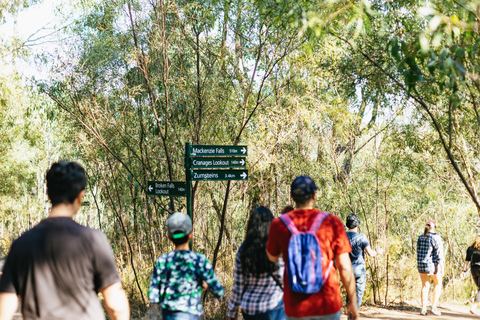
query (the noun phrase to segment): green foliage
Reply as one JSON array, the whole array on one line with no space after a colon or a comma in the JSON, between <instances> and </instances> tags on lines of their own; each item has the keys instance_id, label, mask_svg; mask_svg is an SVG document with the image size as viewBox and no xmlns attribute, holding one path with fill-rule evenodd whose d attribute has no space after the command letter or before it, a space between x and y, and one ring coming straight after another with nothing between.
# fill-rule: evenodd
<instances>
[{"instance_id":1,"label":"green foliage","mask_svg":"<svg viewBox=\"0 0 480 320\"><path fill-rule=\"evenodd\" d=\"M80 159L88 174L87 203L77 218L79 222L102 229L111 240L119 268L136 315L143 313L151 268L156 257L172 248L165 235L165 219L171 211L185 210L184 198L146 197L147 180L184 181L184 144L188 141L194 144L247 144L249 149L247 182L232 182L227 196L227 182L201 182L194 184L195 249L213 259L219 236L222 213L226 212L223 242L218 251L217 271L223 281L230 284L235 253L243 238L250 210L257 205L268 205L276 215L290 202L289 185L296 175L310 174L320 187L316 205L345 219L349 213L357 213L364 222L361 227L373 247L388 246L388 256L368 260L370 282L366 298L376 303L410 299L417 286L415 267L416 240L427 218L436 219L447 250L447 279L452 286L478 218L475 204L478 164L479 87L477 19L470 11L474 3L466 2L465 8L449 2L431 2L432 10L422 10L423 2L415 1L195 1L81 1L71 4L75 15L64 12L68 22L58 56L46 61L52 67L51 78L36 84L43 97L29 90L15 73L0 77L0 152L0 174L5 177L0 190L4 243L42 218L46 214L43 174L50 163L61 158ZM226 301L207 303L212 317L224 315Z\"/></svg>"}]
</instances>

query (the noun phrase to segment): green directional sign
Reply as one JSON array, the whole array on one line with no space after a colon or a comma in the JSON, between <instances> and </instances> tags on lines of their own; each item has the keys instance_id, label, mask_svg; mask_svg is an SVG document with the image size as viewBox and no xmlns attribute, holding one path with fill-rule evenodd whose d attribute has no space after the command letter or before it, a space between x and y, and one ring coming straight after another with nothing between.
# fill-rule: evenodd
<instances>
[{"instance_id":1,"label":"green directional sign","mask_svg":"<svg viewBox=\"0 0 480 320\"><path fill-rule=\"evenodd\" d=\"M160 196L186 196L186 182L182 182L160 181L149 181L147 184L147 195Z\"/></svg>"},{"instance_id":2,"label":"green directional sign","mask_svg":"<svg viewBox=\"0 0 480 320\"><path fill-rule=\"evenodd\" d=\"M235 156L247 156L247 146L233 146L211 145L190 145L190 152L189 156L196 157L226 156L230 157Z\"/></svg>"},{"instance_id":3,"label":"green directional sign","mask_svg":"<svg viewBox=\"0 0 480 320\"><path fill-rule=\"evenodd\" d=\"M210 181L231 180L247 180L248 176L248 170L193 170L191 173L191 181Z\"/></svg>"},{"instance_id":4,"label":"green directional sign","mask_svg":"<svg viewBox=\"0 0 480 320\"><path fill-rule=\"evenodd\" d=\"M212 168L233 168L238 167L242 168L246 167L246 157L229 157L231 158L223 157L196 157L194 158L190 158L191 164L191 168L201 168L205 169Z\"/></svg>"}]
</instances>

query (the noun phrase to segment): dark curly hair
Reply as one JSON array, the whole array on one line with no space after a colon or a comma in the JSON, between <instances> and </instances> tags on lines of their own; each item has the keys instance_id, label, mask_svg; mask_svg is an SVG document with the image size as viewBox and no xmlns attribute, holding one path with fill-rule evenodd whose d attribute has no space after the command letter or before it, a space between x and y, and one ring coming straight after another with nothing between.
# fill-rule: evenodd
<instances>
[{"instance_id":1,"label":"dark curly hair","mask_svg":"<svg viewBox=\"0 0 480 320\"><path fill-rule=\"evenodd\" d=\"M247 230L245 240L242 245L240 255L240 260L243 273L259 274L268 272L272 273L278 269L275 263L269 261L266 252L266 247L270 224L274 217L271 211L265 207L261 206L252 210L247 226Z\"/></svg>"}]
</instances>

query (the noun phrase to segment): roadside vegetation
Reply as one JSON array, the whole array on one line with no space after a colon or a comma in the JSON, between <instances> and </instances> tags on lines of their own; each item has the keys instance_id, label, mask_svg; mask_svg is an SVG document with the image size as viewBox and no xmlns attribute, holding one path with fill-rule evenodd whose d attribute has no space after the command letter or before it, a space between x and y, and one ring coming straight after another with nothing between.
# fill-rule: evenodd
<instances>
[{"instance_id":1,"label":"roadside vegetation","mask_svg":"<svg viewBox=\"0 0 480 320\"><path fill-rule=\"evenodd\" d=\"M458 279L466 250L480 229L478 188L480 165L480 67L478 55L480 2L472 0L432 1L267 1L231 0L205 1L69 0L57 14L62 23L50 37L56 49L33 54L21 39L1 37L0 62L9 68L0 68L0 221L1 255L6 255L11 241L48 213L43 172L58 159L73 159L86 167L89 181L85 205L76 219L83 224L103 230L110 239L135 316L141 316L148 306L147 291L154 259L171 248L165 233L166 216L173 211L186 211L184 198L146 197L147 180L184 181L184 144L248 145L249 181L227 182L194 182L194 249L208 255L228 292L232 285L234 255L244 236L245 223L253 206L266 205L277 215L289 203L289 185L296 175L310 174L320 187L316 205L343 218L354 212L363 220L361 228L374 248L385 248L386 254L367 261L368 275L365 302L379 305L408 304L419 296L420 283L416 269L416 240L428 218L437 220L446 251L445 293L441 299L463 303L472 297L473 283ZM18 64L19 59L38 62L50 70L48 78L40 80L23 76ZM0 19L2 23L35 2L0 2ZM229 295L223 301L209 301L207 318L225 315Z\"/></svg>"}]
</instances>

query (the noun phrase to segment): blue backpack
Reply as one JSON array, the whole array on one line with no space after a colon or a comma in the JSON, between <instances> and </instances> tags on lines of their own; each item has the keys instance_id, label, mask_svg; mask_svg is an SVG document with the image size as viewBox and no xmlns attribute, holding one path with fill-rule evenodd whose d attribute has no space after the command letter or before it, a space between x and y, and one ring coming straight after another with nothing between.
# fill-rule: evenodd
<instances>
[{"instance_id":1,"label":"blue backpack","mask_svg":"<svg viewBox=\"0 0 480 320\"><path fill-rule=\"evenodd\" d=\"M331 260L324 277L322 267L322 253L319 241L316 233L325 218L330 213L323 212L319 212L308 231L304 232L299 231L288 214L283 214L279 217L285 224L292 235L290 238L288 248L287 273L289 284L292 291L311 294L320 291L329 274L333 262Z\"/></svg>"}]
</instances>

